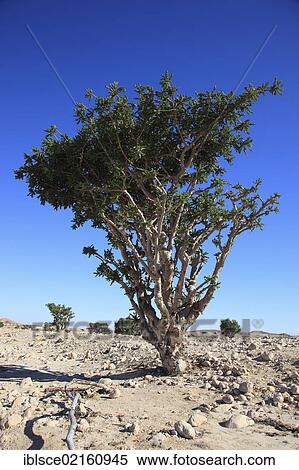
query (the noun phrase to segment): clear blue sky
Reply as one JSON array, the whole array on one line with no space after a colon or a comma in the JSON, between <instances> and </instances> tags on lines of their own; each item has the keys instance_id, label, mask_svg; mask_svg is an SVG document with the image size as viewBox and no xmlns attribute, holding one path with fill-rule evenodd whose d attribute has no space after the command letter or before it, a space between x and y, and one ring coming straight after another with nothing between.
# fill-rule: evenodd
<instances>
[{"instance_id":1,"label":"clear blue sky","mask_svg":"<svg viewBox=\"0 0 299 470\"><path fill-rule=\"evenodd\" d=\"M64 303L73 307L77 320L113 319L128 312L129 304L119 288L93 276L95 263L82 254L82 246L93 243L96 247L104 247L104 235L88 228L72 231L70 227L70 212L56 212L27 197L26 185L14 179L13 170L22 164L23 152L29 152L33 145L39 145L45 128L54 123L64 132L74 131L73 108L71 101L26 29L26 23L30 26L77 101L81 99L86 88L92 88L99 94L104 93L104 84L116 80L132 91L133 84L139 82L156 84L164 69L173 72L177 85L186 93L215 86L226 91L234 87L272 27L277 23L277 29L243 83L258 83L278 77L285 84L283 97L264 97L254 108L254 147L248 157L238 158L229 179L247 184L258 177L262 177L264 195L277 191L282 194L280 215L267 218L265 230L245 234L237 242L222 274L222 286L206 312L205 318L221 318L225 317L263 319L265 331L299 333L298 306L299 283L298 278L298 169L298 120L299 76L298 55L299 33L299 2L294 0L270 0L150 1L42 0L0 0L1 114L1 158L0 191L1 227L0 236L0 315L27 322L49 319L45 303L50 302Z\"/></svg>"}]
</instances>

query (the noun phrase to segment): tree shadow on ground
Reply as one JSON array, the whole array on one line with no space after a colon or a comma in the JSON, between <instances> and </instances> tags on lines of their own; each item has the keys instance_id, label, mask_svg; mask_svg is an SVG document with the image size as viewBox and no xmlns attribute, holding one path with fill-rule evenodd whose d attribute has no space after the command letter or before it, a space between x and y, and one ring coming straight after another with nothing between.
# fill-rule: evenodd
<instances>
[{"instance_id":1,"label":"tree shadow on ground","mask_svg":"<svg viewBox=\"0 0 299 470\"><path fill-rule=\"evenodd\" d=\"M78 374L70 375L57 371L51 371L45 370L33 369L23 366L11 364L12 365L0 366L0 382L19 382L24 379L30 377L34 381L46 382L51 381L55 381L70 382L75 379L82 380L86 379L85 374Z\"/></svg>"},{"instance_id":2,"label":"tree shadow on ground","mask_svg":"<svg viewBox=\"0 0 299 470\"><path fill-rule=\"evenodd\" d=\"M63 382L71 382L77 380L85 380L98 382L102 378L109 378L113 380L130 380L143 377L147 375L160 376L165 375L163 370L161 367L151 368L140 367L140 368L113 374L98 374L91 377L89 376L85 376L84 373L71 375L63 373L59 371L54 371L34 369L24 366L10 364L5 366L0 366L0 382L19 382L26 378L30 377L33 381L42 382L58 381Z\"/></svg>"},{"instance_id":3,"label":"tree shadow on ground","mask_svg":"<svg viewBox=\"0 0 299 470\"><path fill-rule=\"evenodd\" d=\"M52 418L55 416L59 416L57 417L63 416L67 413L66 412L65 410L52 414L46 414L39 416L36 417L27 421L24 428L24 433L31 441L32 442L30 446L27 450L41 450L43 447L45 442L43 438L40 434L35 433L33 428L35 423L38 423L39 420L43 418Z\"/></svg>"},{"instance_id":4,"label":"tree shadow on ground","mask_svg":"<svg viewBox=\"0 0 299 470\"><path fill-rule=\"evenodd\" d=\"M38 421L41 417L38 417L27 421L24 428L24 433L31 441L32 442L30 446L27 450L39 450L43 448L44 444L44 440L42 436L38 434L36 434L33 430L34 423Z\"/></svg>"}]
</instances>

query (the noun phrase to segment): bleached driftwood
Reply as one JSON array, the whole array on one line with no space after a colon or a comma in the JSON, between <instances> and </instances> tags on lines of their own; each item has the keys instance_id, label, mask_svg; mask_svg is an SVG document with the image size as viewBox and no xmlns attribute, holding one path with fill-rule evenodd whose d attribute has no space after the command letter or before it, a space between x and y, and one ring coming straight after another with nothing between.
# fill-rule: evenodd
<instances>
[{"instance_id":1,"label":"bleached driftwood","mask_svg":"<svg viewBox=\"0 0 299 470\"><path fill-rule=\"evenodd\" d=\"M77 426L77 420L76 422L75 412L78 402L80 398L80 394L76 393L75 395L69 394L70 398L72 398L72 402L71 407L68 414L70 423L68 431L66 438L67 445L69 450L75 450L75 448L73 440L76 430Z\"/></svg>"},{"instance_id":2,"label":"bleached driftwood","mask_svg":"<svg viewBox=\"0 0 299 470\"><path fill-rule=\"evenodd\" d=\"M49 387L44 391L51 393L62 391L65 392L84 391L90 388L96 388L99 393L109 393L112 389L114 387L101 384L91 381L77 380L69 384L65 384L64 386L55 386ZM87 387L85 388L81 387L83 386Z\"/></svg>"}]
</instances>

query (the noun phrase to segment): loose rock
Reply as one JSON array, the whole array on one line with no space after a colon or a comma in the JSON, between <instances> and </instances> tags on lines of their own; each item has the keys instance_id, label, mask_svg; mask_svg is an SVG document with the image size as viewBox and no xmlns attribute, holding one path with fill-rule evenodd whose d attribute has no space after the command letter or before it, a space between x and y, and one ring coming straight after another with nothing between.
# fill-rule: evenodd
<instances>
[{"instance_id":1,"label":"loose rock","mask_svg":"<svg viewBox=\"0 0 299 470\"><path fill-rule=\"evenodd\" d=\"M273 360L273 354L271 353L264 352L258 356L257 360L260 362L269 362Z\"/></svg>"},{"instance_id":2,"label":"loose rock","mask_svg":"<svg viewBox=\"0 0 299 470\"><path fill-rule=\"evenodd\" d=\"M222 424L224 427L232 429L240 429L244 428L248 426L254 425L254 420L245 415L239 414L230 417L230 419Z\"/></svg>"},{"instance_id":3,"label":"loose rock","mask_svg":"<svg viewBox=\"0 0 299 470\"><path fill-rule=\"evenodd\" d=\"M78 431L83 433L89 430L90 425L88 421L86 420L88 419L82 418L79 423L77 427L77 429Z\"/></svg>"},{"instance_id":4,"label":"loose rock","mask_svg":"<svg viewBox=\"0 0 299 470\"><path fill-rule=\"evenodd\" d=\"M189 417L188 422L193 427L198 427L207 422L207 418L204 414L199 411L198 411L194 413Z\"/></svg>"},{"instance_id":5,"label":"loose rock","mask_svg":"<svg viewBox=\"0 0 299 470\"><path fill-rule=\"evenodd\" d=\"M150 440L151 444L155 447L161 447L165 444L166 438L166 437L163 433L159 432L159 433L153 435L151 439Z\"/></svg>"},{"instance_id":6,"label":"loose rock","mask_svg":"<svg viewBox=\"0 0 299 470\"><path fill-rule=\"evenodd\" d=\"M241 392L246 394L248 393L252 393L253 391L253 383L249 382L242 382L239 386L240 393Z\"/></svg>"},{"instance_id":7,"label":"loose rock","mask_svg":"<svg viewBox=\"0 0 299 470\"><path fill-rule=\"evenodd\" d=\"M194 439L196 435L195 432L194 428L190 424L185 421L179 421L175 423L175 429L179 436L180 436L186 439Z\"/></svg>"},{"instance_id":8,"label":"loose rock","mask_svg":"<svg viewBox=\"0 0 299 470\"><path fill-rule=\"evenodd\" d=\"M113 389L109 392L109 398L111 399L115 399L120 397L121 395L120 391L118 390L120 389L115 389L117 388Z\"/></svg>"}]
</instances>

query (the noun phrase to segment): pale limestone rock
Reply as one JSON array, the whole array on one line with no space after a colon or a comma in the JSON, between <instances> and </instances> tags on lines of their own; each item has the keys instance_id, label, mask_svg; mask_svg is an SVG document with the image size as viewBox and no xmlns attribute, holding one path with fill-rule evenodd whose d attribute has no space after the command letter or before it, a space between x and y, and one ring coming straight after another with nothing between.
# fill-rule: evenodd
<instances>
[{"instance_id":1,"label":"pale limestone rock","mask_svg":"<svg viewBox=\"0 0 299 470\"><path fill-rule=\"evenodd\" d=\"M78 431L83 433L87 431L88 431L90 426L88 421L86 420L88 419L82 418L79 423L77 427L77 429Z\"/></svg>"},{"instance_id":2,"label":"pale limestone rock","mask_svg":"<svg viewBox=\"0 0 299 470\"><path fill-rule=\"evenodd\" d=\"M189 416L188 423L191 424L192 427L198 427L206 423L207 421L207 419L205 415L199 411L198 411Z\"/></svg>"},{"instance_id":3,"label":"pale limestone rock","mask_svg":"<svg viewBox=\"0 0 299 470\"><path fill-rule=\"evenodd\" d=\"M109 393L109 398L111 399L115 399L120 397L121 395L120 390L116 388L114 389L112 389Z\"/></svg>"},{"instance_id":4,"label":"pale limestone rock","mask_svg":"<svg viewBox=\"0 0 299 470\"><path fill-rule=\"evenodd\" d=\"M22 422L22 417L18 414L15 413L8 416L4 419L4 421L1 426L3 428L9 428L14 427L18 425Z\"/></svg>"},{"instance_id":5,"label":"pale limestone rock","mask_svg":"<svg viewBox=\"0 0 299 470\"><path fill-rule=\"evenodd\" d=\"M224 427L232 429L240 429L244 428L248 426L254 425L254 421L252 419L245 415L239 414L235 415L232 415L229 420L224 423L223 424Z\"/></svg>"},{"instance_id":6,"label":"pale limestone rock","mask_svg":"<svg viewBox=\"0 0 299 470\"><path fill-rule=\"evenodd\" d=\"M179 436L180 436L186 439L194 439L196 435L194 428L190 424L185 421L179 421L175 423L175 429Z\"/></svg>"},{"instance_id":7,"label":"pale limestone rock","mask_svg":"<svg viewBox=\"0 0 299 470\"><path fill-rule=\"evenodd\" d=\"M155 447L161 447L165 444L166 438L166 437L163 433L159 432L159 433L153 435L151 439L150 440L151 444Z\"/></svg>"},{"instance_id":8,"label":"pale limestone rock","mask_svg":"<svg viewBox=\"0 0 299 470\"><path fill-rule=\"evenodd\" d=\"M214 409L215 412L220 413L225 413L229 411L231 409L232 405L230 404L221 404L217 406Z\"/></svg>"},{"instance_id":9,"label":"pale limestone rock","mask_svg":"<svg viewBox=\"0 0 299 470\"><path fill-rule=\"evenodd\" d=\"M106 378L101 378L99 381L100 384L105 385L111 385L113 381L112 380L111 378L108 378L104 377Z\"/></svg>"},{"instance_id":10,"label":"pale limestone rock","mask_svg":"<svg viewBox=\"0 0 299 470\"><path fill-rule=\"evenodd\" d=\"M31 387L33 383L31 377L26 377L28 378L23 379L20 384L20 387L25 388Z\"/></svg>"}]
</instances>

